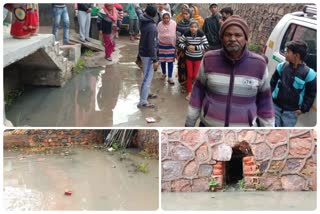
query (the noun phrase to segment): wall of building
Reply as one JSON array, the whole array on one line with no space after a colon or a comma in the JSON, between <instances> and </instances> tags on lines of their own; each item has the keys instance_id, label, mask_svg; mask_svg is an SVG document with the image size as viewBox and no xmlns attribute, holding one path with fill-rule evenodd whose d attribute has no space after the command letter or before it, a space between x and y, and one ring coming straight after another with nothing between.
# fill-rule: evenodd
<instances>
[{"instance_id":1,"label":"wall of building","mask_svg":"<svg viewBox=\"0 0 320 214\"><path fill-rule=\"evenodd\" d=\"M231 7L234 11L234 15L238 15L244 18L247 22L250 28L251 34L250 32L249 41L252 43L260 44L261 45L265 45L269 36L276 25L282 17L286 14L297 11L301 11L304 4L282 4L284 3L278 4L247 4L241 3L243 4L218 4L219 10L225 7ZM204 18L210 15L210 13L208 8L209 4L195 4L200 7L201 14Z\"/></svg>"},{"instance_id":2,"label":"wall of building","mask_svg":"<svg viewBox=\"0 0 320 214\"><path fill-rule=\"evenodd\" d=\"M196 192L209 190L208 184L211 179L218 180L221 189L225 180L224 164L230 160L232 155L232 148L238 147L243 141L250 146L253 156L247 155L243 159L243 178L245 183L244 187L249 189L256 188L256 189L297 191L304 190L316 190L316 144L317 136L314 130L239 130L163 130L161 137L161 147L162 191L173 191L182 192L189 191Z\"/></svg>"}]
</instances>

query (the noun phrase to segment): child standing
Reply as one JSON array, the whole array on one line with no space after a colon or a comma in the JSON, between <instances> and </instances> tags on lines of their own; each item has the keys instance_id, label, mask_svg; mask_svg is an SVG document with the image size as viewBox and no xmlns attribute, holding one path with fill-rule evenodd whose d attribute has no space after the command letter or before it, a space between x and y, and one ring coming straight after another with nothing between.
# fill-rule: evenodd
<instances>
[{"instance_id":1,"label":"child standing","mask_svg":"<svg viewBox=\"0 0 320 214\"><path fill-rule=\"evenodd\" d=\"M117 27L116 38L120 37L119 36L119 33L120 29L123 19L124 15L123 8L121 4L115 3L117 4L114 4L115 9L116 7L117 13Z\"/></svg>"},{"instance_id":2,"label":"child standing","mask_svg":"<svg viewBox=\"0 0 320 214\"><path fill-rule=\"evenodd\" d=\"M117 23L117 13L116 9L113 4L104 4L104 7L99 11L98 16L97 22L98 28L100 33L103 34L103 38L105 50L105 59L109 61L112 61L111 55L115 47L115 37L117 30L116 21Z\"/></svg>"},{"instance_id":3,"label":"child standing","mask_svg":"<svg viewBox=\"0 0 320 214\"><path fill-rule=\"evenodd\" d=\"M204 52L209 46L208 42L204 33L200 30L199 29L199 24L196 20L192 20L190 23L190 27L188 31L186 32L180 37L178 45L181 49L185 50L186 59L187 75L187 90L188 94L186 98L188 100L190 99L192 88L192 84L195 79L196 79Z\"/></svg>"},{"instance_id":4,"label":"child standing","mask_svg":"<svg viewBox=\"0 0 320 214\"><path fill-rule=\"evenodd\" d=\"M275 114L275 127L292 127L296 125L298 115L308 112L313 104L316 94L316 87L317 82L316 77L316 72L304 63L307 53L307 46L305 42L301 41L291 41L286 44L286 49L285 53L286 61L279 64L276 69L272 77L270 82L274 104Z\"/></svg>"}]
</instances>

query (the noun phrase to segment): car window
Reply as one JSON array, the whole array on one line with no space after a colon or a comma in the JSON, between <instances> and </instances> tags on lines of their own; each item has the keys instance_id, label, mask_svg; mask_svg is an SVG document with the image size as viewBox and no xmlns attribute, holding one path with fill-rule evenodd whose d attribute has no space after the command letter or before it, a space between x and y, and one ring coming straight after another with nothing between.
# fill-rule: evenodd
<instances>
[{"instance_id":1,"label":"car window","mask_svg":"<svg viewBox=\"0 0 320 214\"><path fill-rule=\"evenodd\" d=\"M283 39L281 43L280 49L280 53L284 56L285 49L285 45L288 41L297 40L302 40L306 42L308 46L308 51L307 58L305 61L308 66L316 71L317 69L317 43L316 39L317 37L316 33L317 34L316 30L299 25L295 24L291 24L287 30Z\"/></svg>"}]
</instances>

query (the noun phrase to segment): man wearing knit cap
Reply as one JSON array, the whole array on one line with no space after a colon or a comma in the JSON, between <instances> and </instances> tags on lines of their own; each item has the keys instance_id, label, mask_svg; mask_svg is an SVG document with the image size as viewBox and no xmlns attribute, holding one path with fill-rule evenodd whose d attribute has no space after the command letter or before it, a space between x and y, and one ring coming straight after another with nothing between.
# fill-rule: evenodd
<instances>
[{"instance_id":1,"label":"man wearing knit cap","mask_svg":"<svg viewBox=\"0 0 320 214\"><path fill-rule=\"evenodd\" d=\"M230 16L222 25L219 34L222 44L222 49L209 51L205 54L201 64L198 76L194 84L191 98L189 104L187 117L185 125L191 127L195 126L198 119L200 118L200 126L215 127L225 127L274 126L274 111L270 87L267 75L268 73L266 63L264 58L248 50L246 44L248 40L249 31L249 27L245 21L240 16Z\"/></svg>"},{"instance_id":2,"label":"man wearing knit cap","mask_svg":"<svg viewBox=\"0 0 320 214\"><path fill-rule=\"evenodd\" d=\"M218 12L218 6L216 3L213 3L209 4L209 9L211 13L211 16L206 18L203 25L203 32L204 32L209 43L209 49L212 50L220 49L221 48L221 44L219 36L220 25L221 17L219 13Z\"/></svg>"}]
</instances>

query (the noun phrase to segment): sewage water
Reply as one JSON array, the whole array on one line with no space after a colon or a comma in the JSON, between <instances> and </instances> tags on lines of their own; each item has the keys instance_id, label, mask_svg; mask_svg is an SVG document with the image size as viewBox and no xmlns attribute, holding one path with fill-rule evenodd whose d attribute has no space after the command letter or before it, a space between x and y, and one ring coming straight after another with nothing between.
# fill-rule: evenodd
<instances>
[{"instance_id":1,"label":"sewage water","mask_svg":"<svg viewBox=\"0 0 320 214\"><path fill-rule=\"evenodd\" d=\"M92 127L113 126L140 126L167 127L184 126L188 103L185 99L186 94L181 93L179 83L175 77L176 84L172 86L165 81L160 79L162 74L160 68L155 72L151 87L151 93L158 93L158 98L149 101L156 104L157 108L153 109L138 109L137 105L139 101L141 84L143 73L135 64L137 53L137 45L127 45L120 49L120 53L121 57L118 63L107 65L103 67L88 69L73 77L65 86L60 88L50 87L33 87L29 89L10 106L6 112L6 117L16 126L46 126L81 127L88 126ZM147 123L145 117L154 117L157 123ZM174 77L177 71L175 65Z\"/></svg>"},{"instance_id":2,"label":"sewage water","mask_svg":"<svg viewBox=\"0 0 320 214\"><path fill-rule=\"evenodd\" d=\"M146 160L139 154L137 150L131 149L127 150L127 153L101 151L83 147L76 147L68 148L62 147L55 150L50 150L50 154L40 153L31 153L12 151L4 151L4 187L3 198L4 209L12 211L67 210L154 210L158 209L158 193L159 189L158 178L158 160ZM147 174L137 170L137 166L147 162ZM64 195L66 190L72 190L72 196Z\"/></svg>"},{"instance_id":3,"label":"sewage water","mask_svg":"<svg viewBox=\"0 0 320 214\"><path fill-rule=\"evenodd\" d=\"M190 193L174 193L162 192L162 208L165 210L209 210L238 211L254 211L252 210L261 211L301 211L303 210L308 211L315 210L317 206L317 192L278 192L263 191L259 192L218 192L210 193L206 192L200 193L196 192Z\"/></svg>"}]
</instances>

